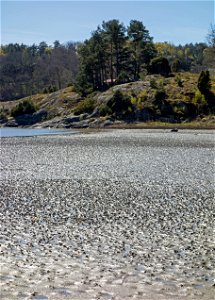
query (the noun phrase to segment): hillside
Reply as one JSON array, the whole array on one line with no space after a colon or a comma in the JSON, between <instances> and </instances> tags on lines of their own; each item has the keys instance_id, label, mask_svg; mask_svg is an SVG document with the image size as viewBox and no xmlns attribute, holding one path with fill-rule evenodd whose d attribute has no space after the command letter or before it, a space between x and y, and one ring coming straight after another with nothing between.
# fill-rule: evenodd
<instances>
[{"instance_id":1,"label":"hillside","mask_svg":"<svg viewBox=\"0 0 215 300\"><path fill-rule=\"evenodd\" d=\"M49 94L39 94L13 101L8 101L1 103L1 124L4 126L24 126L57 127L68 128L73 127L80 128L93 127L116 126L137 125L158 124L166 126L166 123L178 123L187 124L192 121L203 125L211 127L215 126L215 119L212 113L213 110L209 109L206 101L198 90L197 85L199 74L187 73L177 73L173 76L169 77L164 77L160 75L149 75L145 76L144 80L116 85L103 92L94 92L85 97L81 97L75 90L73 86L68 87ZM19 114L12 118L14 109L22 102L31 102L35 109L35 112L30 114ZM211 98L211 104L214 100L215 88L215 79L211 77Z\"/></svg>"}]
</instances>

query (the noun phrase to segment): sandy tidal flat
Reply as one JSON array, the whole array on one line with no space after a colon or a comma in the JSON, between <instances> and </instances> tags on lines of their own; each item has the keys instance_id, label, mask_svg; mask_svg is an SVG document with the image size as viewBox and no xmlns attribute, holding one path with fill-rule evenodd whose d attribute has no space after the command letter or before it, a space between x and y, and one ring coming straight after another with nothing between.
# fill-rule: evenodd
<instances>
[{"instance_id":1,"label":"sandy tidal flat","mask_svg":"<svg viewBox=\"0 0 215 300\"><path fill-rule=\"evenodd\" d=\"M202 299L213 300L215 291L214 272L215 268L214 209L214 135L212 131L180 131L172 134L169 130L117 130L94 133L60 136L17 138L1 138L1 145L1 299L75 299L80 300L91 299L132 299L153 300Z\"/></svg>"}]
</instances>

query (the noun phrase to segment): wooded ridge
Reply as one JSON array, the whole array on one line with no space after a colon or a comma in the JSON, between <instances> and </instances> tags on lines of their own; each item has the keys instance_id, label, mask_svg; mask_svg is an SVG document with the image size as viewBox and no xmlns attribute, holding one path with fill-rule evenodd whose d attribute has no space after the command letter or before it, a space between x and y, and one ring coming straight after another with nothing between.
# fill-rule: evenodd
<instances>
[{"instance_id":1,"label":"wooded ridge","mask_svg":"<svg viewBox=\"0 0 215 300\"><path fill-rule=\"evenodd\" d=\"M165 118L174 122L188 120L214 113L215 40L215 30L212 25L208 39L208 43L200 43L175 46L166 42L162 43L154 43L153 39L141 21L131 20L129 26L125 27L119 20L114 19L103 23L92 33L90 38L82 43L72 43L62 44L58 41L54 42L53 46L49 46L46 42L31 46L15 44L2 45L0 49L0 67L1 77L0 81L1 123L12 117L16 119L23 115L34 115L43 110L42 119L36 118L37 122L48 120L54 117L69 114L79 115L85 113L89 115L96 111L97 117L130 120L155 120Z\"/></svg>"}]
</instances>

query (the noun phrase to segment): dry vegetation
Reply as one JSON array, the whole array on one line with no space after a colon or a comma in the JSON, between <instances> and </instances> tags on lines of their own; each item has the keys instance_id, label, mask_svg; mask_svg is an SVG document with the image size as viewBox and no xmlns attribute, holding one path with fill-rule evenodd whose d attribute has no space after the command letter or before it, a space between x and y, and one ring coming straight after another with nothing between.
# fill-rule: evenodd
<instances>
[{"instance_id":1,"label":"dry vegetation","mask_svg":"<svg viewBox=\"0 0 215 300\"><path fill-rule=\"evenodd\" d=\"M38 110L43 110L47 112L47 119L51 119L55 117L64 117L73 113L77 113L84 102L93 99L94 106L103 109L106 104L117 90L121 91L125 95L131 96L131 102L133 106L139 109L149 108L156 110L154 102L158 91L165 91L165 101L173 107L179 103L194 103L194 97L197 90L197 85L199 74L197 74L182 72L184 73L176 73L175 76L166 78L159 75L147 75L142 81L132 82L115 86L110 88L104 92L95 92L87 97L86 100L76 92L73 86L47 94L38 94L18 100L12 101L2 102L0 107L7 117L10 118L10 112L16 105L24 100L29 99L36 106ZM213 127L215 122L213 116L206 116L202 115L193 120L191 126L198 128L201 127ZM150 122L141 125L137 122L135 126L148 127L168 127L164 120L163 122ZM214 75L211 79L212 86L211 90L215 94L215 79ZM189 126L186 119L186 125L181 124L180 127Z\"/></svg>"}]
</instances>

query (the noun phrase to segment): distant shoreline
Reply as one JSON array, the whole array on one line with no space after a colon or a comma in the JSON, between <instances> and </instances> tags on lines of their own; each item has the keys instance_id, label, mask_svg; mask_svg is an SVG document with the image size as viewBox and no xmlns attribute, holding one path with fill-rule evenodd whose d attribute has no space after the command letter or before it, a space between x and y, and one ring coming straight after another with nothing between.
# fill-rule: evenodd
<instances>
[{"instance_id":1,"label":"distant shoreline","mask_svg":"<svg viewBox=\"0 0 215 300\"><path fill-rule=\"evenodd\" d=\"M213 124L198 124L198 122L184 123L168 123L152 122L148 123L144 122L137 122L133 123L127 123L113 124L106 126L102 126L88 127L84 128L80 126L67 128L63 127L49 127L53 130L66 130L64 131L71 130L80 130L84 132L91 131L114 129L174 129L176 128L181 130L185 129L200 130L215 130L215 123ZM0 129L8 127L8 128L31 129L43 129L48 128L43 126L43 124L38 124L38 126L11 126L13 127L5 126L0 125Z\"/></svg>"}]
</instances>

